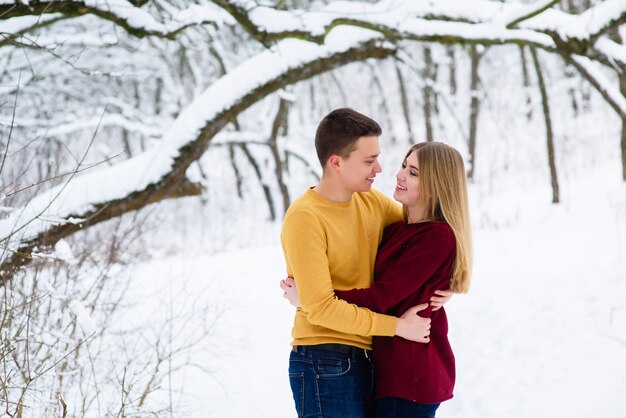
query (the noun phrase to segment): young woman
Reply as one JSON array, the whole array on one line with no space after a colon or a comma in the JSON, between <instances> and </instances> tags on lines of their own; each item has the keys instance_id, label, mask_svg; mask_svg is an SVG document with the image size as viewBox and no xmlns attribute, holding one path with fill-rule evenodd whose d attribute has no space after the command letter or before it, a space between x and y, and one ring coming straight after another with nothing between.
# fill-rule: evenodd
<instances>
[{"instance_id":1,"label":"young woman","mask_svg":"<svg viewBox=\"0 0 626 418\"><path fill-rule=\"evenodd\" d=\"M417 144L410 148L398 173L394 198L403 205L404 221L393 224L386 228L378 250L375 267L375 280L371 288L335 291L339 298L374 311L396 316L410 307L428 301L436 290L448 287L456 293L466 293L469 288L472 253L466 179L463 161L458 151L444 143L428 142ZM398 337L375 337L373 346L376 381L376 418L433 418L440 403L452 398L455 378L455 361L447 336L448 326L445 310L428 308L419 315L431 318L430 341L426 344L412 342Z\"/></svg>"}]
</instances>

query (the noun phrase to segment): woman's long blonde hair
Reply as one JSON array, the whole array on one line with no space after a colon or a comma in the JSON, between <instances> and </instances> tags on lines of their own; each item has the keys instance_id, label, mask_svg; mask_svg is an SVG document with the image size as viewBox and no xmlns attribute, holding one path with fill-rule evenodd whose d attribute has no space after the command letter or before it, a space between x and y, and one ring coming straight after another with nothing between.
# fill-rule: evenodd
<instances>
[{"instance_id":1,"label":"woman's long blonde hair","mask_svg":"<svg viewBox=\"0 0 626 418\"><path fill-rule=\"evenodd\" d=\"M420 196L420 203L425 209L425 219L446 222L454 232L456 243L456 256L451 277L450 289L457 293L467 293L469 289L472 264L472 247L466 175L462 157L456 149L446 144L439 142L423 142L412 146L406 155L405 160L415 150L419 166ZM403 205L404 219L408 219L408 208Z\"/></svg>"}]
</instances>

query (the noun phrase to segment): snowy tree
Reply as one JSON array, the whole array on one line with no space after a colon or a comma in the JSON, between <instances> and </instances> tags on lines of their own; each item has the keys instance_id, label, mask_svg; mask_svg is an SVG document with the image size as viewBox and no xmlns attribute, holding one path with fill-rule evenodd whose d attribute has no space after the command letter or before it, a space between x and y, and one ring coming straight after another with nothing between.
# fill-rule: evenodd
<instances>
[{"instance_id":1,"label":"snowy tree","mask_svg":"<svg viewBox=\"0 0 626 418\"><path fill-rule=\"evenodd\" d=\"M229 170L235 179L228 191L234 198L243 198L247 187L258 190L271 220L278 220L290 202L299 172L315 179L320 167L301 146L303 134L290 128L293 120L315 123L330 106L327 97L338 97L338 103L367 102L395 141L433 140L454 129L443 125L440 113L450 114L465 145L472 175L482 163L475 155L481 146L480 121L485 108L492 60L499 56L526 76L517 83L529 96L538 97L546 133L546 158L555 202L559 200L557 165L550 118L549 69L572 78L571 99L581 108L591 85L622 122L621 161L626 181L626 52L620 27L626 20L625 1L571 2L559 9L560 2L544 0L529 3L486 1L281 1L272 2L188 0L0 1L0 115L2 127L0 178L1 281L13 307L20 306L22 330L31 322L36 277L51 275L58 281L78 267L49 267L68 257L62 243L73 236L89 237L94 244L131 236L133 228L150 215L143 211L158 202L193 196L205 198L212 171ZM111 277L108 267L128 260L122 251L112 251L83 268L95 270L103 282ZM88 309L96 309L98 298L87 292L89 297L68 295L46 305L49 310L74 300L87 300ZM73 339L65 344L54 361L81 350L83 338ZM203 162L210 150L221 153L210 165ZM76 257L86 263L91 246L85 246ZM469 90L471 99L460 103L459 89ZM66 318L57 325L64 330L77 325ZM8 333L4 342L22 338L24 334ZM119 296L113 287L105 289L113 300ZM400 115L405 127L397 127L396 114ZM75 318L87 317L77 306ZM143 389L152 385L141 375Z\"/></svg>"},{"instance_id":2,"label":"snowy tree","mask_svg":"<svg viewBox=\"0 0 626 418\"><path fill-rule=\"evenodd\" d=\"M28 89L42 77L59 80L74 111L59 111L58 92L41 100L55 101L44 106L34 102L32 108L49 110L52 121L38 132L60 131L59 147L67 146L71 131L80 136L93 131L99 122L127 148L129 159L79 175L70 174L71 180L22 201L26 204L2 221L0 233L7 253L2 264L4 272L29 262L32 247L47 246L83 228L137 209L163 199L202 193L199 185L185 177L186 170L199 159L216 137L236 127L238 115L283 88L358 60L389 58L408 48L402 41L489 45L523 44L559 55L597 89L620 117L626 116L626 101L609 73L620 74L625 64L624 48L608 35L625 20L625 5L619 0L604 1L575 16L553 8L557 1L542 1L526 4L484 1L466 2L399 2L310 4L308 9L282 9L249 3L219 1L175 6L166 2L131 2L103 1L6 2L2 4L3 33L11 88L4 92L18 99L17 88ZM116 83L123 99L107 98L115 113L104 112L101 92L110 89ZM76 82L80 73L86 78L75 89L83 92L77 100L70 100L66 85ZM117 73L110 65L123 57L130 63L123 73L134 72L129 78ZM136 37L149 39L150 46L136 43L137 53L128 51ZM27 48L37 51L32 58L13 57ZM147 64L157 68L149 68L149 89L140 68ZM144 146L135 145L131 131L139 131ZM46 71L37 71L33 58L46 62ZM208 46L195 57L191 57L201 42ZM29 123L18 118L12 125L22 127ZM63 123L58 119L59 113L72 119ZM181 82L190 90L187 95L180 91ZM48 214L55 216L55 222L41 219ZM150 100L156 109L143 110ZM150 146L145 144L148 134L154 138ZM53 174L42 169L42 179ZM77 27L83 30L94 27L77 36ZM86 161L77 159L80 170ZM104 62L96 55L109 55ZM80 196L66 201L62 196ZM151 60L162 53L163 59ZM207 85L201 93L198 85ZM146 121L157 118L155 125Z\"/></svg>"}]
</instances>

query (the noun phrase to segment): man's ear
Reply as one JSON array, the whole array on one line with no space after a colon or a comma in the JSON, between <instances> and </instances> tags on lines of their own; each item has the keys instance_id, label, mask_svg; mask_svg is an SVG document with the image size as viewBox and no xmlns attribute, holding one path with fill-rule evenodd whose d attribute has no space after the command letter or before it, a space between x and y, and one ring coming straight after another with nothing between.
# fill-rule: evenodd
<instances>
[{"instance_id":1,"label":"man's ear","mask_svg":"<svg viewBox=\"0 0 626 418\"><path fill-rule=\"evenodd\" d=\"M335 170L340 168L341 164L341 157L333 154L328 158L328 162L327 164L331 169Z\"/></svg>"}]
</instances>

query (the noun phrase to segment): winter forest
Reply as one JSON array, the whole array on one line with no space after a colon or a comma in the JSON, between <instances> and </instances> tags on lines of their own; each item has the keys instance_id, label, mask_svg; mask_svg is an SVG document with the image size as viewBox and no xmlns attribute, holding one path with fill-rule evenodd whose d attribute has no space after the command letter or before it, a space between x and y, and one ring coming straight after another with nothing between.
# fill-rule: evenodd
<instances>
[{"instance_id":1,"label":"winter forest","mask_svg":"<svg viewBox=\"0 0 626 418\"><path fill-rule=\"evenodd\" d=\"M0 0L0 411L9 417L295 417L286 371L293 313L277 284L286 274L279 237L282 218L288 205L321 177L312 140L318 123L331 109L350 106L381 123L381 172L373 187L391 196L396 172L411 143L442 140L462 151L469 181L475 262L470 293L453 297L446 307L457 364L455 397L440 407L437 417L626 417L626 0L393 0L371 1L299 0Z\"/></svg>"}]
</instances>

